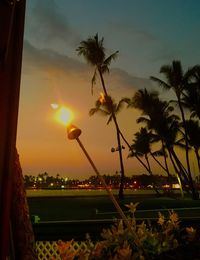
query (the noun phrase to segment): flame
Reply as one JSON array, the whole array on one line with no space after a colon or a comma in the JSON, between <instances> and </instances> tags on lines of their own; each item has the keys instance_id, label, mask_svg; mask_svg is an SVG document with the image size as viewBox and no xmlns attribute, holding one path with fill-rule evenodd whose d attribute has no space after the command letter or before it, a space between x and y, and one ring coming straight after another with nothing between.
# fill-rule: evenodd
<instances>
[{"instance_id":1,"label":"flame","mask_svg":"<svg viewBox=\"0 0 200 260\"><path fill-rule=\"evenodd\" d=\"M74 116L71 110L68 108L64 106L63 106L58 109L57 110L55 114L55 117L54 117L56 121L65 125L65 126L70 124L72 121L74 117Z\"/></svg>"},{"instance_id":2,"label":"flame","mask_svg":"<svg viewBox=\"0 0 200 260\"><path fill-rule=\"evenodd\" d=\"M101 104L105 103L106 99L105 101L105 97L103 93L101 91L100 95L99 100L101 103Z\"/></svg>"},{"instance_id":3,"label":"flame","mask_svg":"<svg viewBox=\"0 0 200 260\"><path fill-rule=\"evenodd\" d=\"M53 109L58 109L59 105L55 103L52 103L51 106Z\"/></svg>"}]
</instances>

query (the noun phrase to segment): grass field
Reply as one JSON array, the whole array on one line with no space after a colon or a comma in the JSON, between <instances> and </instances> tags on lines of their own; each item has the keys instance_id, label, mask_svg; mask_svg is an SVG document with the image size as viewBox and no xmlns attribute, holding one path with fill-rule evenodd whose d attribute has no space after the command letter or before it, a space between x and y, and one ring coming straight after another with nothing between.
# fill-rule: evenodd
<instances>
[{"instance_id":1,"label":"grass field","mask_svg":"<svg viewBox=\"0 0 200 260\"><path fill-rule=\"evenodd\" d=\"M92 195L77 195L75 196L36 196L28 197L28 201L31 215L37 215L40 217L40 221L61 221L76 220L111 219L118 216L115 208L108 196L104 195L100 195L96 196ZM127 210L126 204L139 202L137 209L136 216L140 218L145 217L157 217L158 211L166 209L174 209L178 211L178 209L183 209L179 212L183 215L194 217L200 216L200 200L195 201L190 199L179 199L170 198L166 197L156 198L154 194L136 194L134 195L126 195L124 200L120 202L119 201L120 205L124 211L128 211ZM193 209L195 206L195 210Z\"/></svg>"},{"instance_id":2,"label":"grass field","mask_svg":"<svg viewBox=\"0 0 200 260\"><path fill-rule=\"evenodd\" d=\"M107 195L101 191L93 191L89 192L83 191L76 191L74 194L71 190L66 196L67 191L58 191L54 192L46 191L31 191L35 193L32 197L29 191L28 201L31 215L37 215L40 219L39 223L32 224L34 231L36 240L69 240L73 238L78 241L84 239L86 233L89 233L92 239L96 240L100 239L100 235L103 228L107 228L111 226L114 218L118 218L119 217L112 203ZM168 215L168 209L173 209L177 212L184 224L189 225L194 225L199 226L200 220L200 201L194 201L190 199L177 199L165 197L157 198L154 193L149 193L139 191L141 193L126 194L125 198L120 204L125 214L129 214L127 210L126 204L139 202L136 213L136 217L138 221L142 219L149 219L155 223L157 222L158 213L160 210L164 214Z\"/></svg>"}]
</instances>

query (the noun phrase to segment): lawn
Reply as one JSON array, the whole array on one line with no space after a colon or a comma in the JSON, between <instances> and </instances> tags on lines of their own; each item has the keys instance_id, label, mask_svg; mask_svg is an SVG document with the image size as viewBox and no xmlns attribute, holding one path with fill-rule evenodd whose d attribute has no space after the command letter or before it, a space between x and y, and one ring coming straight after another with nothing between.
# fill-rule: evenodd
<instances>
[{"instance_id":1,"label":"lawn","mask_svg":"<svg viewBox=\"0 0 200 260\"><path fill-rule=\"evenodd\" d=\"M28 197L28 201L31 215L38 215L41 221L65 221L72 220L107 219L111 219L114 217L118 217L114 206L110 200L107 196L86 196L82 197L76 196L71 196L69 197ZM188 198L184 199L177 199L164 197L158 198L152 195L133 196L129 195L131 196L126 196L124 200L120 204L123 210L127 212L126 204L139 202L139 204L137 208L136 217L142 218L151 217L157 217L158 211L166 209L174 209L180 212L181 216L192 217L196 217L200 216L200 200L192 200ZM189 209L187 208L196 208L194 209Z\"/></svg>"}]
</instances>

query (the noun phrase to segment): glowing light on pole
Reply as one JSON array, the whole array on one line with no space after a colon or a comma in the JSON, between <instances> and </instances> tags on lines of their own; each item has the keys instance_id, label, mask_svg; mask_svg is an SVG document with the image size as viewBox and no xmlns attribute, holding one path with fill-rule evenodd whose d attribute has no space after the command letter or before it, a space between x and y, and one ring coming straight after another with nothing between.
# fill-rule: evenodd
<instances>
[{"instance_id":1,"label":"glowing light on pole","mask_svg":"<svg viewBox=\"0 0 200 260\"><path fill-rule=\"evenodd\" d=\"M60 123L66 126L70 124L73 120L74 119L74 115L72 111L67 107L63 106L59 107L59 105L57 104L51 104L51 107L55 110L56 110L54 117L55 120Z\"/></svg>"},{"instance_id":2,"label":"glowing light on pole","mask_svg":"<svg viewBox=\"0 0 200 260\"><path fill-rule=\"evenodd\" d=\"M72 124L71 123L73 118L73 114L68 111L70 111L69 109L65 107L60 107L56 112L55 117L56 121L57 121L63 124L67 127L67 133L68 139L72 140L76 140L93 169L96 174L103 185L107 192L117 211L123 220L126 225L133 234L135 238L135 240L138 246L139 246L139 241L128 220L117 201L112 193L108 187L104 179L99 172L93 161L82 143L79 138L82 132L79 128Z\"/></svg>"}]
</instances>

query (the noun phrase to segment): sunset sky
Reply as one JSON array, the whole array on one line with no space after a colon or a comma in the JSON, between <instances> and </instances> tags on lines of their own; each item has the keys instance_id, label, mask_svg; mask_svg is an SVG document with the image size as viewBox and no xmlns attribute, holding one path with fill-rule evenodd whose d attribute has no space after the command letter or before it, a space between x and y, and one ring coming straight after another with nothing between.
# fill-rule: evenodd
<instances>
[{"instance_id":1,"label":"sunset sky","mask_svg":"<svg viewBox=\"0 0 200 260\"><path fill-rule=\"evenodd\" d=\"M76 141L71 141L67 139L65 127L53 119L54 111L51 106L52 103L64 104L75 112L74 124L83 130L80 138L102 174L113 174L119 170L118 153L111 153L111 147L117 147L115 130L112 123L106 126L106 118L99 115L89 117L88 112L93 106L101 91L101 86L99 80L94 89L94 96L91 95L91 80L93 73L93 68L86 64L82 57L77 56L76 49L81 41L98 33L99 37L104 37L108 55L119 49L118 59L111 64L110 74L105 76L108 92L118 101L123 97L131 97L138 88L157 89L149 80L149 76L159 76L159 70L162 65L169 64L175 59L181 61L185 69L199 63L200 51L199 45L200 41L200 1L196 0L191 1L181 0L128 0L124 1L118 0L77 0L73 1L59 0L27 0L22 74L21 85L20 108L19 112L17 145L24 174L36 174L46 172L52 175L58 174L72 178L84 179L94 174ZM124 109L118 116L118 121L122 131L130 142L141 125L136 125L136 118L140 115L140 111ZM145 173L145 171L135 159L127 159L128 149L123 150L125 166L125 173L129 175ZM153 163L154 173L162 172Z\"/></svg>"}]
</instances>

